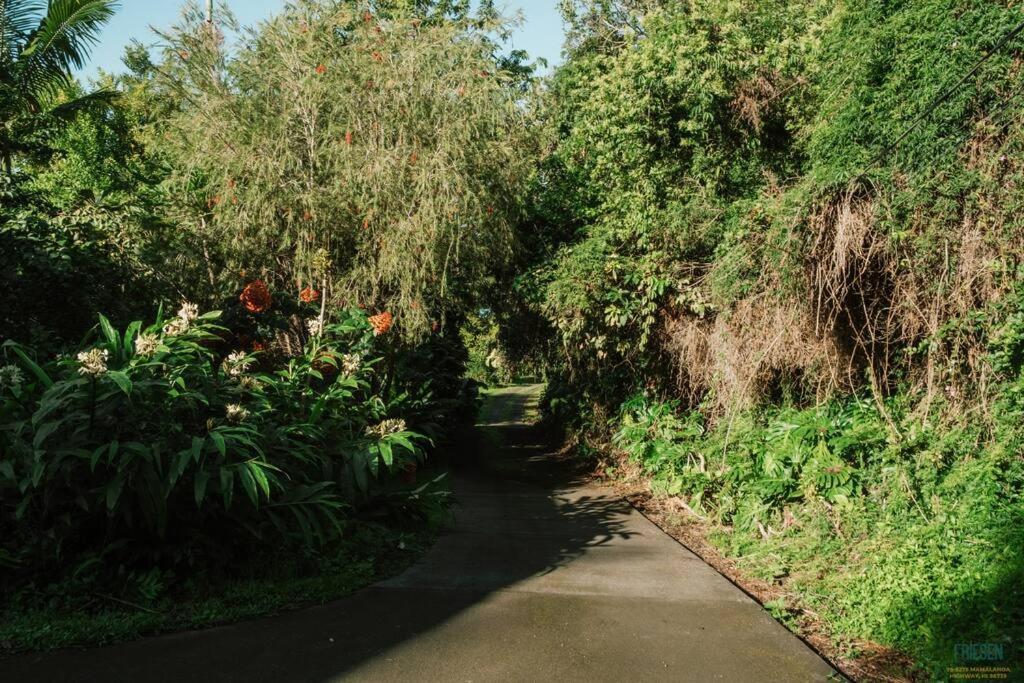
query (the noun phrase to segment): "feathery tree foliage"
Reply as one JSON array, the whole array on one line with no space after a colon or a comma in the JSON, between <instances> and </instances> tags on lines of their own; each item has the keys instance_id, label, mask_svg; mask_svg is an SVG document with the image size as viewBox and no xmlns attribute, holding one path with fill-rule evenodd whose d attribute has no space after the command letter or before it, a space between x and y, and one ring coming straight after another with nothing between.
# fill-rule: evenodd
<instances>
[{"instance_id":1,"label":"feathery tree foliage","mask_svg":"<svg viewBox=\"0 0 1024 683\"><path fill-rule=\"evenodd\" d=\"M232 56L195 8L167 38L164 75L183 102L181 113L169 122L160 141L176 163L174 186L182 200L181 217L216 248L227 272L244 271L297 290L308 284L327 290L331 299L392 310L405 336L419 337L450 313L464 308L515 250L514 228L530 172L527 115L521 101L528 86L519 64L500 55L489 36L504 25L489 14L474 17L450 7L397 5L368 10L356 2L302 0L247 35L243 47Z\"/></svg>"}]
</instances>

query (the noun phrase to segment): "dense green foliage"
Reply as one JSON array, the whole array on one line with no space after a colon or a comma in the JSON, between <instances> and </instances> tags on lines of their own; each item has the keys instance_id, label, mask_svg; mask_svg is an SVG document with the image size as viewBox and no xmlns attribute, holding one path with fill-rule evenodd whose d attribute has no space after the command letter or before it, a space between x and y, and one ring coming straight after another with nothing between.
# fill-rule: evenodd
<instances>
[{"instance_id":1,"label":"dense green foliage","mask_svg":"<svg viewBox=\"0 0 1024 683\"><path fill-rule=\"evenodd\" d=\"M369 381L381 359L365 314L352 313L309 337L302 352L281 360L271 352L228 351L229 330L217 325L218 313L198 316L194 306L185 304L177 317L145 327L137 321L120 333L101 317L98 342L76 357L39 365L24 348L9 343L4 349L10 363L3 368L0 441L5 457L0 466L0 524L4 528L3 556L12 586L28 580L42 585L92 566L100 573L105 566L156 566L164 569L200 562L221 562L273 536L311 548L326 545L339 536L354 504L369 493L371 483L422 458L423 439L405 428L402 397L385 405Z\"/></svg>"},{"instance_id":2,"label":"dense green foliage","mask_svg":"<svg viewBox=\"0 0 1024 683\"><path fill-rule=\"evenodd\" d=\"M1020 217L1019 36L993 52L964 83L955 84L1021 20L1015 9L990 3L935 0L854 3L604 2L571 2L569 57L553 76L544 113L556 141L541 163L526 229L535 235L529 270L517 280L522 303L547 326L535 325L535 347L547 356L548 410L594 443L623 451L641 465L659 496L676 496L707 522L718 544L753 573L780 580L825 620L835 638L872 640L909 652L932 676L944 676L956 642L998 642L1018 660L1024 571L1019 549L1024 474L1020 453L1019 279L1024 252ZM512 326L506 336L510 355L522 345ZM521 310L505 315L513 326L525 319Z\"/></svg>"}]
</instances>

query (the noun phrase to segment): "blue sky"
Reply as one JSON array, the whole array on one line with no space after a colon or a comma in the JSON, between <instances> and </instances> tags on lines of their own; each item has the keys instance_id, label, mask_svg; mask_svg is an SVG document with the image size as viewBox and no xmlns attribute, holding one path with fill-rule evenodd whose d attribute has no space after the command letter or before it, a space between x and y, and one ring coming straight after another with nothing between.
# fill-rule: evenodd
<instances>
[{"instance_id":1,"label":"blue sky","mask_svg":"<svg viewBox=\"0 0 1024 683\"><path fill-rule=\"evenodd\" d=\"M134 38L145 44L153 44L157 39L149 27L165 28L176 22L184 0L120 0L120 9L101 35L101 42L93 49L90 62L80 74L89 78L99 69L116 72L124 70L121 61L124 47ZM511 46L517 49L524 49L533 57L545 57L552 66L559 61L563 35L563 25L557 9L557 0L503 0L496 2L508 16L520 10L525 21L512 38ZM244 25L251 24L272 14L284 5L285 0L216 0L219 6L227 5Z\"/></svg>"}]
</instances>

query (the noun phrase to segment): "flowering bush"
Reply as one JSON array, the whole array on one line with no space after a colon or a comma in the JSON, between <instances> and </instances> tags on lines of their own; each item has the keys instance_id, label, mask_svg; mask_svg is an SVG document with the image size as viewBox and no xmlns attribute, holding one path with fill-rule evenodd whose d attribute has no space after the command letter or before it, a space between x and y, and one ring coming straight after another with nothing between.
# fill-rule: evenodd
<instances>
[{"instance_id":1,"label":"flowering bush","mask_svg":"<svg viewBox=\"0 0 1024 683\"><path fill-rule=\"evenodd\" d=\"M120 333L101 315L98 340L79 354L38 365L29 350L8 341L0 365L0 556L10 557L33 576L58 568L58 557L93 551L113 542L127 562L146 552L162 555L201 542L222 550L275 537L311 546L327 543L343 529L348 508L391 472L397 477L422 456L425 438L405 428L400 401L387 404L374 394L372 376L380 359L374 352L374 334L364 314L344 311L340 321L326 324L300 351L265 371L256 364L262 354L235 350L222 354L216 350L229 335L216 311L200 315L194 306L184 305L175 317L145 327L137 321ZM264 300L256 287L252 301Z\"/></svg>"}]
</instances>

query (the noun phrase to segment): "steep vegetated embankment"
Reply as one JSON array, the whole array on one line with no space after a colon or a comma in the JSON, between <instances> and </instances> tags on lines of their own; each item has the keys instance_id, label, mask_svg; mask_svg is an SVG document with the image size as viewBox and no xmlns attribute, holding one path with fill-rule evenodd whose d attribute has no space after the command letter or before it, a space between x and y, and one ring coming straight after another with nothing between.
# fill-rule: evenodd
<instances>
[{"instance_id":1,"label":"steep vegetated embankment","mask_svg":"<svg viewBox=\"0 0 1024 683\"><path fill-rule=\"evenodd\" d=\"M568 59L552 79L548 116L554 138L538 179L531 227L536 233L533 265L518 283L522 303L507 315L520 333L505 351L509 357L544 354L551 379L546 408L587 437L640 464L656 494L678 497L710 526L716 544L752 574L778 581L793 602L820 615L836 639L876 641L910 654L928 676L947 677L959 643L995 643L1008 666L1019 660L1024 610L1024 460L1022 456L1024 313L1020 100L1022 39L1013 32L1022 15L1003 3L910 0L854 3L733 3L710 0L688 3L633 2L627 12L579 2L572 11ZM524 349L524 321L539 331Z\"/></svg>"}]
</instances>

